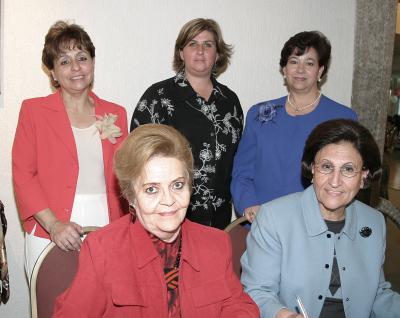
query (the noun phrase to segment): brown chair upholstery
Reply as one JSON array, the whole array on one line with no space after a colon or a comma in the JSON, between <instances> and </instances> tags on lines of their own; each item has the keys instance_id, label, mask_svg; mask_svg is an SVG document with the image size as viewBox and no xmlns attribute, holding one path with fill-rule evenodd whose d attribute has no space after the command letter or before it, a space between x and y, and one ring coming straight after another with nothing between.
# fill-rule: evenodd
<instances>
[{"instance_id":1,"label":"brown chair upholstery","mask_svg":"<svg viewBox=\"0 0 400 318\"><path fill-rule=\"evenodd\" d=\"M400 209L395 206L392 202L382 197L380 197L378 203L374 208L375 208L384 214L384 216L389 218L397 227L400 231Z\"/></svg>"},{"instance_id":2,"label":"brown chair upholstery","mask_svg":"<svg viewBox=\"0 0 400 318\"><path fill-rule=\"evenodd\" d=\"M55 299L58 296L68 288L74 277L78 267L79 251L73 251L65 252L55 245L52 241L43 251L40 255L34 267L31 278L30 284L31 304L32 318L50 318L52 315ZM86 234L97 229L99 227L84 227L83 229L85 234Z\"/></svg>"},{"instance_id":3,"label":"brown chair upholstery","mask_svg":"<svg viewBox=\"0 0 400 318\"><path fill-rule=\"evenodd\" d=\"M225 232L229 234L232 244L232 259L233 267L234 271L240 279L241 272L241 268L240 259L242 255L246 249L246 241L247 235L250 229L241 225L248 222L245 216L242 216L234 221L225 228Z\"/></svg>"}]
</instances>

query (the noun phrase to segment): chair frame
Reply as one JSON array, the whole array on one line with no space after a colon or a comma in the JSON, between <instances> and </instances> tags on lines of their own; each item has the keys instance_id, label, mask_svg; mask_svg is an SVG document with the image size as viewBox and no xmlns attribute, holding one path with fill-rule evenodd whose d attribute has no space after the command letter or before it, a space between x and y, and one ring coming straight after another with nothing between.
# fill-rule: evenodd
<instances>
[{"instance_id":1,"label":"chair frame","mask_svg":"<svg viewBox=\"0 0 400 318\"><path fill-rule=\"evenodd\" d=\"M236 275L240 278L241 271L240 258L246 250L246 240L242 240L244 231L245 229L246 235L244 238L247 236L249 229L245 228L240 229L237 227L241 227L241 224L248 221L246 217L242 216L229 224L224 230L229 235L231 239L232 249L232 266L234 271ZM235 242L239 244L237 246ZM233 230L237 229L237 231ZM236 239L241 238L238 240Z\"/></svg>"},{"instance_id":2,"label":"chair frame","mask_svg":"<svg viewBox=\"0 0 400 318\"><path fill-rule=\"evenodd\" d=\"M30 287L31 309L31 318L38 318L37 297L36 291L37 279L38 274L40 270L42 264L46 257L49 253L56 245L54 242L50 242L46 247L41 253L38 258L34 266L32 274L30 280ZM85 226L87 227L83 227L83 231L84 235L88 235L87 234L96 230L100 228L101 227L93 226Z\"/></svg>"},{"instance_id":3,"label":"chair frame","mask_svg":"<svg viewBox=\"0 0 400 318\"><path fill-rule=\"evenodd\" d=\"M245 216L241 216L243 217L238 218L229 224L224 230L224 231L229 233L231 230L239 224L243 223L243 222L247 221L247 218Z\"/></svg>"}]
</instances>

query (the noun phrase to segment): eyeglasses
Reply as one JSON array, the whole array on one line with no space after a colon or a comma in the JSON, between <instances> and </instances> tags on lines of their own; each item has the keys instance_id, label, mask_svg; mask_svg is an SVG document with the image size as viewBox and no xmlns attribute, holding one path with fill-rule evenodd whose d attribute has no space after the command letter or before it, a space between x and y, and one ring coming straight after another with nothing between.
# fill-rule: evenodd
<instances>
[{"instance_id":1,"label":"eyeglasses","mask_svg":"<svg viewBox=\"0 0 400 318\"><path fill-rule=\"evenodd\" d=\"M358 170L356 166L352 163L347 163L343 165L339 168L339 169L342 176L349 178L355 177L361 170ZM329 161L325 160L318 163L315 163L314 166L316 167L317 171L323 174L330 174L334 171L336 167Z\"/></svg>"}]
</instances>

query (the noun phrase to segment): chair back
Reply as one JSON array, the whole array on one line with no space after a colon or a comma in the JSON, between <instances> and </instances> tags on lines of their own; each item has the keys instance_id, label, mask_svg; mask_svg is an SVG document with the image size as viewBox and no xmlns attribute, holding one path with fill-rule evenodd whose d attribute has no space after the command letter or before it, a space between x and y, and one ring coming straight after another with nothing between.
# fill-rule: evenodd
<instances>
[{"instance_id":1,"label":"chair back","mask_svg":"<svg viewBox=\"0 0 400 318\"><path fill-rule=\"evenodd\" d=\"M241 274L241 266L240 259L246 249L246 241L247 235L249 231L249 228L242 225L248 222L245 216L242 216L231 223L226 227L224 231L228 233L231 239L232 247L232 262L234 271L239 278Z\"/></svg>"},{"instance_id":2,"label":"chair back","mask_svg":"<svg viewBox=\"0 0 400 318\"><path fill-rule=\"evenodd\" d=\"M79 251L64 251L58 247L55 243L51 242L43 251L36 262L32 274L30 284L31 304L32 318L51 318L53 310L55 299L68 288L76 274L78 267ZM97 226L83 227L84 235L99 228Z\"/></svg>"},{"instance_id":3,"label":"chair back","mask_svg":"<svg viewBox=\"0 0 400 318\"><path fill-rule=\"evenodd\" d=\"M375 208L381 212L382 212L384 216L389 218L397 227L400 231L400 209L395 206L392 202L382 197L379 197L378 203L373 207Z\"/></svg>"}]
</instances>

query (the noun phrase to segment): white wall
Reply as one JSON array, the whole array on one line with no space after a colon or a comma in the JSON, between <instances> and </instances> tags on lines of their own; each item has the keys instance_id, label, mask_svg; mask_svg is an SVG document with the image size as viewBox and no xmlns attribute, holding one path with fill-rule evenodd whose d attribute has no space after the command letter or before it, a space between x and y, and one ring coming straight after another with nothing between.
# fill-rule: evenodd
<instances>
[{"instance_id":1,"label":"white wall","mask_svg":"<svg viewBox=\"0 0 400 318\"><path fill-rule=\"evenodd\" d=\"M94 90L101 97L125 105L130 116L138 99L150 84L173 75L171 64L174 43L181 26L187 21L196 17L208 17L216 19L221 26L225 40L235 46L235 52L230 69L218 79L237 93L245 111L254 103L283 95L285 91L279 69L280 51L284 43L291 35L304 30L320 30L331 40L333 57L328 80L322 91L337 101L350 104L353 61L355 1L341 0L253 0L249 1L221 0L151 0L121 0L117 1L97 0L38 0L34 1L12 0L3 0L4 47L3 52L3 106L0 110L0 199L4 202L9 225L6 242L8 250L10 272L11 298L7 305L0 305L0 317L29 317L29 298L23 268L23 236L14 201L11 179L11 148L21 101L25 98L46 95L51 92L48 79L41 67L41 52L47 30L57 19L71 19L86 28L96 47L96 70Z\"/></svg>"}]
</instances>

